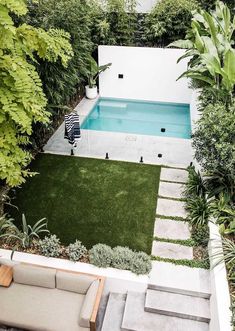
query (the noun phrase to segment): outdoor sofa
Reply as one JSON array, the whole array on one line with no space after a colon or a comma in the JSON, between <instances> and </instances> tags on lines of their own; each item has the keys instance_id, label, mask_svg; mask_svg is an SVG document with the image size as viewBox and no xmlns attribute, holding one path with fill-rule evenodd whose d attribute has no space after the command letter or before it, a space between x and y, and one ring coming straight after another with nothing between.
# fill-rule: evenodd
<instances>
[{"instance_id":1,"label":"outdoor sofa","mask_svg":"<svg viewBox=\"0 0 235 331\"><path fill-rule=\"evenodd\" d=\"M22 328L27 330L48 331L95 331L97 315L104 284L104 278L97 276L44 267L35 266L22 263L12 266L12 282L9 287L0 287L0 325Z\"/></svg>"}]
</instances>

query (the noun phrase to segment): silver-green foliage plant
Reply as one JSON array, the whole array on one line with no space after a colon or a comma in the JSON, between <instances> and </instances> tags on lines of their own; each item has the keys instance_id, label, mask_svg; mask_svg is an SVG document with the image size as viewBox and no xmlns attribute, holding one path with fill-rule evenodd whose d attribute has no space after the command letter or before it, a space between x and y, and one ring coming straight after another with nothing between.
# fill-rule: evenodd
<instances>
[{"instance_id":1,"label":"silver-green foliage plant","mask_svg":"<svg viewBox=\"0 0 235 331\"><path fill-rule=\"evenodd\" d=\"M96 266L105 268L111 266L111 265L113 258L113 251L111 247L105 244L98 244L93 246L89 253L90 262Z\"/></svg>"},{"instance_id":2,"label":"silver-green foliage plant","mask_svg":"<svg viewBox=\"0 0 235 331\"><path fill-rule=\"evenodd\" d=\"M75 243L71 243L66 249L66 253L68 256L70 260L75 262L78 261L83 258L87 256L88 252L86 248L82 243L81 241L77 240L76 239Z\"/></svg>"},{"instance_id":3,"label":"silver-green foliage plant","mask_svg":"<svg viewBox=\"0 0 235 331\"><path fill-rule=\"evenodd\" d=\"M143 252L135 252L134 257L130 266L130 270L134 273L138 275L145 274L149 274L152 268L152 265L150 256Z\"/></svg>"},{"instance_id":4,"label":"silver-green foliage plant","mask_svg":"<svg viewBox=\"0 0 235 331\"><path fill-rule=\"evenodd\" d=\"M235 18L231 17L231 13L227 6L219 0L216 4L216 10L212 12L208 12L203 10L199 10L195 11L192 19L191 28L188 32L185 40L179 40L169 45L187 49L186 53L179 60L183 58L190 57L188 70L182 74L179 78L184 77L188 77L200 82L204 86L216 89L218 94L224 91L228 93L230 99L235 85L235 53L233 37L234 37L235 25Z\"/></svg>"},{"instance_id":5,"label":"silver-green foliage plant","mask_svg":"<svg viewBox=\"0 0 235 331\"><path fill-rule=\"evenodd\" d=\"M47 257L56 257L60 256L62 250L61 247L60 239L55 235L50 235L52 236L47 236L43 239L38 242L38 246L41 254Z\"/></svg>"},{"instance_id":6,"label":"silver-green foliage plant","mask_svg":"<svg viewBox=\"0 0 235 331\"><path fill-rule=\"evenodd\" d=\"M112 249L111 247L104 244L96 244L90 251L90 262L95 265L99 267L112 267L120 269L129 270L138 275L143 274L147 274L151 271L152 265L150 256L143 252L135 252L128 248L124 247L118 246Z\"/></svg>"},{"instance_id":7,"label":"silver-green foliage plant","mask_svg":"<svg viewBox=\"0 0 235 331\"><path fill-rule=\"evenodd\" d=\"M113 254L112 265L114 268L127 270L131 268L130 267L134 258L135 253L130 249L127 247L118 246L113 249Z\"/></svg>"},{"instance_id":8,"label":"silver-green foliage plant","mask_svg":"<svg viewBox=\"0 0 235 331\"><path fill-rule=\"evenodd\" d=\"M12 233L6 233L5 236L8 239L14 239L20 243L20 245L24 248L30 248L34 239L39 239L41 234L45 234L50 232L47 228L47 223L46 218L43 218L38 221L32 226L28 224L26 218L24 214L22 214L22 223L20 228L16 225L12 223L11 228Z\"/></svg>"}]
</instances>

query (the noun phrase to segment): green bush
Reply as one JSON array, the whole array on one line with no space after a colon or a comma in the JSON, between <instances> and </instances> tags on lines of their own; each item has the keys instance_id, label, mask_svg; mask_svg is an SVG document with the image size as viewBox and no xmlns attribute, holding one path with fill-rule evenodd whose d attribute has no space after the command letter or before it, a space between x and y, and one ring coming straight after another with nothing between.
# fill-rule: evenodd
<instances>
[{"instance_id":1,"label":"green bush","mask_svg":"<svg viewBox=\"0 0 235 331\"><path fill-rule=\"evenodd\" d=\"M138 0L102 0L102 6L93 6L93 12L95 12L93 19L93 39L96 44L111 45L120 45L129 46L134 45L135 37L135 33L137 26L137 15L135 11Z\"/></svg>"},{"instance_id":2,"label":"green bush","mask_svg":"<svg viewBox=\"0 0 235 331\"><path fill-rule=\"evenodd\" d=\"M222 168L225 174L234 174L235 162L235 143L234 145L235 137L235 102L232 103L234 104L227 109L222 103L214 104L209 104L203 111L201 116L196 125L196 129L193 135L193 146L195 150L195 155L196 159L201 165L206 172L213 173Z\"/></svg>"},{"instance_id":3,"label":"green bush","mask_svg":"<svg viewBox=\"0 0 235 331\"><path fill-rule=\"evenodd\" d=\"M75 243L72 243L67 247L66 252L70 260L74 261L74 262L78 261L82 258L86 257L88 252L85 246L83 245L82 245L81 241L77 240L76 239Z\"/></svg>"},{"instance_id":4,"label":"green bush","mask_svg":"<svg viewBox=\"0 0 235 331\"><path fill-rule=\"evenodd\" d=\"M96 266L99 267L107 268L107 267L111 266L111 265L113 258L113 251L111 247L107 245L103 244L98 244L93 246L89 253L90 262Z\"/></svg>"},{"instance_id":5,"label":"green bush","mask_svg":"<svg viewBox=\"0 0 235 331\"><path fill-rule=\"evenodd\" d=\"M188 198L186 202L186 209L188 212L188 218L191 225L200 226L207 225L210 213L209 209L209 205L205 197L197 196L193 196L195 197Z\"/></svg>"},{"instance_id":6,"label":"green bush","mask_svg":"<svg viewBox=\"0 0 235 331\"><path fill-rule=\"evenodd\" d=\"M190 166L187 170L188 170L188 179L185 186L184 194L187 199L187 197L200 196L205 196L206 189L205 188L204 181L199 171L196 171L194 166Z\"/></svg>"},{"instance_id":7,"label":"green bush","mask_svg":"<svg viewBox=\"0 0 235 331\"><path fill-rule=\"evenodd\" d=\"M113 253L112 266L115 268L120 269L124 269L129 270L135 255L135 254L132 250L127 247L124 247L118 246L113 249Z\"/></svg>"},{"instance_id":8,"label":"green bush","mask_svg":"<svg viewBox=\"0 0 235 331\"><path fill-rule=\"evenodd\" d=\"M167 44L178 39L181 39L185 37L187 29L190 25L192 16L192 11L198 8L197 1L193 0L160 0L155 6L147 17L146 20L146 36L149 41L153 44L159 43Z\"/></svg>"},{"instance_id":9,"label":"green bush","mask_svg":"<svg viewBox=\"0 0 235 331\"><path fill-rule=\"evenodd\" d=\"M200 226L200 225L198 226L193 226L192 229L192 234L191 236L194 241L196 246L201 246L206 247L208 243L209 239L209 229L208 225L204 225Z\"/></svg>"},{"instance_id":10,"label":"green bush","mask_svg":"<svg viewBox=\"0 0 235 331\"><path fill-rule=\"evenodd\" d=\"M60 240L56 235L53 235L46 237L42 240L39 240L38 246L41 254L47 257L58 257L61 253L61 245Z\"/></svg>"},{"instance_id":11,"label":"green bush","mask_svg":"<svg viewBox=\"0 0 235 331\"><path fill-rule=\"evenodd\" d=\"M131 264L130 269L132 272L138 275L145 274L149 274L152 268L151 258L146 253L142 252L136 252L134 255L134 257Z\"/></svg>"}]
</instances>

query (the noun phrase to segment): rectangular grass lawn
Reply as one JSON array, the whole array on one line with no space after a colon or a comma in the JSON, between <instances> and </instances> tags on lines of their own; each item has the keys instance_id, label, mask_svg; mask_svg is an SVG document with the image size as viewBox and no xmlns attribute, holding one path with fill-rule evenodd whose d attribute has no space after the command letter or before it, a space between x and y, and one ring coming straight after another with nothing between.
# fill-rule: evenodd
<instances>
[{"instance_id":1,"label":"rectangular grass lawn","mask_svg":"<svg viewBox=\"0 0 235 331\"><path fill-rule=\"evenodd\" d=\"M104 243L113 247L117 245L127 246L136 250L141 250L151 254L151 249L156 209L160 172L159 166L83 158L45 154L41 154L32 162L31 170L40 174L28 179L15 193L15 199L11 202L18 207L18 211L11 207L10 212L19 225L21 213L25 213L28 223L32 224L41 218L46 217L48 221L48 227L52 234L56 234L64 244L69 244L79 238L88 249L98 243Z\"/></svg>"}]
</instances>

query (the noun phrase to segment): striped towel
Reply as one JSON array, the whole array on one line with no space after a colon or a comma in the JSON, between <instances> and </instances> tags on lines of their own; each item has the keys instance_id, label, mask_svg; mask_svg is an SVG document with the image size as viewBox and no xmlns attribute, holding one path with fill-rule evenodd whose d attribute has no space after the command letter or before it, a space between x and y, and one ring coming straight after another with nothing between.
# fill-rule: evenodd
<instances>
[{"instance_id":1,"label":"striped towel","mask_svg":"<svg viewBox=\"0 0 235 331\"><path fill-rule=\"evenodd\" d=\"M68 139L69 144L74 145L76 146L76 142L81 138L80 126L79 119L79 115L75 112L73 112L65 116L65 133L64 138L67 139Z\"/></svg>"}]
</instances>

